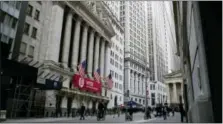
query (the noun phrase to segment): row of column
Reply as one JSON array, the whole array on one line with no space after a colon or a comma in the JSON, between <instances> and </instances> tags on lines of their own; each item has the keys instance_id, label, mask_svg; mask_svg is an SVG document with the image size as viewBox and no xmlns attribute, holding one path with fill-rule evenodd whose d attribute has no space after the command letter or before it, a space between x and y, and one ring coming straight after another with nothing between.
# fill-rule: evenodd
<instances>
[{"instance_id":1,"label":"row of column","mask_svg":"<svg viewBox=\"0 0 223 124\"><path fill-rule=\"evenodd\" d=\"M75 18L76 22L74 28L74 32L75 33L71 34L73 18L74 17L71 11L69 11L66 17L65 28L64 36L63 40L62 57L62 62L63 66L67 68L68 67L68 63L69 55L72 55L71 63L71 67L76 71L77 66L82 62L86 60L87 60L87 73L89 73L91 77L92 76L91 74L99 68L99 62L101 71L100 69L101 76L103 76L105 68L105 62L106 56L105 58L106 41L101 36L97 35L94 29L90 28L90 26L79 17ZM72 50L72 54L69 54L71 42L73 42ZM71 35L74 35L73 41L71 41ZM80 60L78 63L78 58L80 54ZM81 31L82 26L81 25L83 24L83 31L82 29ZM80 36L81 32L82 31L82 36ZM95 43L95 49L94 46L94 41ZM99 54L100 56L100 61L99 58ZM88 42L88 38L89 36L89 40ZM79 54L79 50L80 48L80 52ZM81 47L78 46L82 45L81 46ZM96 41L95 39L96 36Z\"/></svg>"},{"instance_id":2,"label":"row of column","mask_svg":"<svg viewBox=\"0 0 223 124\"><path fill-rule=\"evenodd\" d=\"M140 95L144 95L145 93L145 82L146 84L145 80L146 81L144 76L140 76L137 74L130 73L131 77L130 75L130 88L132 92Z\"/></svg>"},{"instance_id":3,"label":"row of column","mask_svg":"<svg viewBox=\"0 0 223 124\"><path fill-rule=\"evenodd\" d=\"M170 91L170 83L168 87L169 87L169 96L171 96L171 97L169 97L169 101L171 101L175 103L179 102L179 100L178 100L178 95L182 95L183 96L183 84L181 84L181 88L180 88L180 94L178 94L178 92L177 92L177 88L176 88L177 83L171 83L173 87L173 91ZM171 95L171 94L173 94ZM172 97L172 98L171 98ZM172 99L172 100L171 100Z\"/></svg>"}]
</instances>

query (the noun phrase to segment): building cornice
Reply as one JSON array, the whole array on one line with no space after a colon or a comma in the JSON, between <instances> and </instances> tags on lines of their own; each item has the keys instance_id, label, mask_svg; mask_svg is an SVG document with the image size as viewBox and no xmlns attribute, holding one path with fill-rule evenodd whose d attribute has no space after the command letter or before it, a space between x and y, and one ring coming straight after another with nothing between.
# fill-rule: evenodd
<instances>
[{"instance_id":1,"label":"building cornice","mask_svg":"<svg viewBox=\"0 0 223 124\"><path fill-rule=\"evenodd\" d=\"M123 60L128 61L130 61L134 63L143 67L144 67L146 66L145 65L129 57L127 57ZM146 67L147 69L147 71L151 72L149 67Z\"/></svg>"},{"instance_id":2,"label":"building cornice","mask_svg":"<svg viewBox=\"0 0 223 124\"><path fill-rule=\"evenodd\" d=\"M108 15L112 20L112 21L116 22L115 23L118 27L122 33L124 33L124 29L121 25L119 20L118 22L118 20L115 16L111 11L107 4L103 1L102 2L104 6L104 8L108 14Z\"/></svg>"},{"instance_id":3,"label":"building cornice","mask_svg":"<svg viewBox=\"0 0 223 124\"><path fill-rule=\"evenodd\" d=\"M75 13L84 18L82 19L84 20L99 33L110 43L112 42L111 39L114 35L115 37L115 33L113 29L108 29L106 25L92 12L87 8L85 4L80 1L64 1L68 7L69 6L74 12L75 10Z\"/></svg>"}]
</instances>

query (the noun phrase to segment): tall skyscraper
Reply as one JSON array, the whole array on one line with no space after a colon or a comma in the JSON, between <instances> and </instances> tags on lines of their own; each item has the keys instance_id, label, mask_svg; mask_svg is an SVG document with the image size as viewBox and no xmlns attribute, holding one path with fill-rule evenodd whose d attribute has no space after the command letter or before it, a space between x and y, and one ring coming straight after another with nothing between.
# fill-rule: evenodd
<instances>
[{"instance_id":1,"label":"tall skyscraper","mask_svg":"<svg viewBox=\"0 0 223 124\"><path fill-rule=\"evenodd\" d=\"M124 29L121 25L119 21L119 16L120 12L119 9L120 5L120 1L103 1L105 9L104 12L107 12L108 17L106 18L111 20L111 25L115 32L115 36L111 39L112 41L112 45L110 50L109 48L109 59L107 59L107 72L111 74L112 76L113 84L113 88L109 90L108 91L107 96L111 98L110 99L107 107L109 108L113 108L114 106L119 105L124 103L124 59Z\"/></svg>"},{"instance_id":2,"label":"tall skyscraper","mask_svg":"<svg viewBox=\"0 0 223 124\"><path fill-rule=\"evenodd\" d=\"M146 91L145 87L146 75L146 69L148 69L148 64L145 63L148 58L146 53L148 48L147 41L147 34L146 5L144 1L121 1L120 10L120 19L121 23L125 30L125 64L124 62L125 67L124 72L125 78L124 83L125 81L125 93L129 92L130 96L128 97L124 97L127 99L124 100L132 100L141 104L145 104L145 95Z\"/></svg>"},{"instance_id":3,"label":"tall skyscraper","mask_svg":"<svg viewBox=\"0 0 223 124\"><path fill-rule=\"evenodd\" d=\"M174 34L175 33L173 17L173 13L172 2L166 1L167 2L159 1L148 1L147 4L147 10L148 32L148 37L149 45L148 43L149 51L149 61L151 73L150 78L151 81L150 86L151 93L150 96L152 98L151 105L156 105L153 103L161 103L166 102L167 98L167 89L165 85L163 84L164 82L163 76L172 70L177 70L179 66L178 62L177 57L175 54L176 50L176 38Z\"/></svg>"}]
</instances>

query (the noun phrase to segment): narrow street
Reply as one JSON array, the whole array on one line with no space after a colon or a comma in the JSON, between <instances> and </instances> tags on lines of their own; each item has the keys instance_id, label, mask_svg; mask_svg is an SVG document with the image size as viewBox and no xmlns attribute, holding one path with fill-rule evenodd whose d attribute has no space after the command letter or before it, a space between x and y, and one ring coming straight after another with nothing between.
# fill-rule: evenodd
<instances>
[{"instance_id":1,"label":"narrow street","mask_svg":"<svg viewBox=\"0 0 223 124\"><path fill-rule=\"evenodd\" d=\"M132 121L125 121L125 115L123 114L118 117L113 118L113 115L107 115L105 120L103 121L97 121L95 116L91 117L91 116L86 117L86 119L84 120L79 120L79 117L73 118L51 118L33 119L16 119L4 121L7 123L27 123L31 122L38 123L180 123L180 114L176 112L174 117L171 116L166 119L168 120L165 120L161 117L155 118L153 117L152 119L146 120L143 119L144 113L137 113L133 115L134 120Z\"/></svg>"}]
</instances>

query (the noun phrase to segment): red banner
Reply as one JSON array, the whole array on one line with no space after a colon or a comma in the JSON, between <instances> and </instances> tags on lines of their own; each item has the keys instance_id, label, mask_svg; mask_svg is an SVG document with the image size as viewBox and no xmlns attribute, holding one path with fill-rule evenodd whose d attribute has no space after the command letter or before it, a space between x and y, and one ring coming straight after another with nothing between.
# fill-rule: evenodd
<instances>
[{"instance_id":1,"label":"red banner","mask_svg":"<svg viewBox=\"0 0 223 124\"><path fill-rule=\"evenodd\" d=\"M93 92L100 93L101 91L101 82L97 82L88 78L83 78L79 75L75 74L73 77L73 83L74 87L76 87L80 89L81 90L83 90Z\"/></svg>"}]
</instances>

